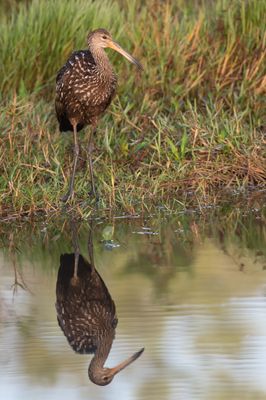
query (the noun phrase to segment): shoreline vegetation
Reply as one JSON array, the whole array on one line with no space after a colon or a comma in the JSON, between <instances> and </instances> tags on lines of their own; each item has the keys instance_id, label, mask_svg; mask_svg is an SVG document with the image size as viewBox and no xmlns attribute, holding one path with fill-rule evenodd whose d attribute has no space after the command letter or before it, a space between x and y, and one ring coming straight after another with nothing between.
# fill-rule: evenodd
<instances>
[{"instance_id":1,"label":"shoreline vegetation","mask_svg":"<svg viewBox=\"0 0 266 400\"><path fill-rule=\"evenodd\" d=\"M111 106L99 123L93 156L95 179L100 200L97 209L131 213L162 206L169 208L185 208L195 203L198 207L219 204L228 195L232 198L236 193L259 192L265 196L266 186L266 117L265 106L266 84L266 35L265 26L266 2L258 0L243 1L233 0L197 0L156 1L125 0L113 1L72 0L68 1L50 0L15 1L5 0L0 5L0 152L0 217L4 218L55 212L62 209L60 198L66 190L71 172L73 142L71 133L61 134L58 129L54 108L55 74L73 50L85 48L87 31L103 26L144 65L144 72L140 74L111 50L107 52L119 77L118 93ZM79 136L81 148L77 171L74 201L69 207L85 218L92 213L96 206L95 201L89 197L90 183L86 152L86 128Z\"/></svg>"}]
</instances>

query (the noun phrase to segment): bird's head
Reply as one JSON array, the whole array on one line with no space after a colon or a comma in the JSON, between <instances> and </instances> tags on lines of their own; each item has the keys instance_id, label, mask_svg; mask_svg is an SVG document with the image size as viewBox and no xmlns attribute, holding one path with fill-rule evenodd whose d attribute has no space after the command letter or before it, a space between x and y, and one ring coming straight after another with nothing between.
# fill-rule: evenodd
<instances>
[{"instance_id":1,"label":"bird's head","mask_svg":"<svg viewBox=\"0 0 266 400\"><path fill-rule=\"evenodd\" d=\"M111 35L107 30L103 29L97 29L97 30L90 32L87 39L89 49L90 48L111 48L119 53L132 63L136 65L139 69L143 70L143 68L139 61L136 59L122 48L118 43L113 40Z\"/></svg>"},{"instance_id":2,"label":"bird's head","mask_svg":"<svg viewBox=\"0 0 266 400\"><path fill-rule=\"evenodd\" d=\"M130 357L124 361L113 368L92 367L92 362L90 365L88 370L88 374L91 381L96 384L102 386L108 385L113 379L115 375L125 368L138 358L140 357L144 350L144 348L141 349L141 350L135 353Z\"/></svg>"}]
</instances>

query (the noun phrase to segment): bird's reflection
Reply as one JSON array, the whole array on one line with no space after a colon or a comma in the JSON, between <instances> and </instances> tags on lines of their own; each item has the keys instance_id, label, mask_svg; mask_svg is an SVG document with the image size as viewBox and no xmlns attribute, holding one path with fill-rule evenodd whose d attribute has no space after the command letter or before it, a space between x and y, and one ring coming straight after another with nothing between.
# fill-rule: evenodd
<instances>
[{"instance_id":1,"label":"bird's reflection","mask_svg":"<svg viewBox=\"0 0 266 400\"><path fill-rule=\"evenodd\" d=\"M94 264L92 234L90 230L88 244L89 262L79 253L77 237L74 233L74 241L75 253L61 255L56 288L56 309L58 322L69 343L73 350L79 353L94 353L88 369L88 374L91 381L98 385L106 385L110 383L115 375L130 364L140 356L144 349L137 352L123 362L113 368L106 368L104 365L110 351L115 335L115 331L118 321L116 314L115 304L111 297L106 285L97 271Z\"/></svg>"}]
</instances>

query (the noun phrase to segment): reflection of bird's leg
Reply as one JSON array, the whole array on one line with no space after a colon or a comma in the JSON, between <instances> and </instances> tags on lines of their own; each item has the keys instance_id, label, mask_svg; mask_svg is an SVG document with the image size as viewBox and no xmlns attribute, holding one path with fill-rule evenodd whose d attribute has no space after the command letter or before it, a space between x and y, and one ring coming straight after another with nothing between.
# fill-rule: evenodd
<instances>
[{"instance_id":1,"label":"reflection of bird's leg","mask_svg":"<svg viewBox=\"0 0 266 400\"><path fill-rule=\"evenodd\" d=\"M88 249L89 261L91 265L92 268L95 269L94 258L93 241L93 228L91 225L89 229L88 245Z\"/></svg>"},{"instance_id":2,"label":"reflection of bird's leg","mask_svg":"<svg viewBox=\"0 0 266 400\"><path fill-rule=\"evenodd\" d=\"M72 238L74 249L74 255L75 253L74 260L74 269L73 276L71 280L71 284L74 285L78 282L78 267L80 251L78 240L78 237L76 225L75 221L73 220L71 225L72 231Z\"/></svg>"},{"instance_id":3,"label":"reflection of bird's leg","mask_svg":"<svg viewBox=\"0 0 266 400\"><path fill-rule=\"evenodd\" d=\"M96 131L96 123L93 123L92 125L92 129L91 129L89 134L88 149L88 157L90 176L92 193L96 200L97 200L97 196L95 188L94 178L93 169L92 157L93 147L93 137Z\"/></svg>"},{"instance_id":4,"label":"reflection of bird's leg","mask_svg":"<svg viewBox=\"0 0 266 400\"><path fill-rule=\"evenodd\" d=\"M74 183L76 170L77 163L79 152L79 148L77 136L77 122L74 120L72 120L71 123L73 127L74 148L74 156L72 173L70 181L69 189L67 193L62 197L62 201L65 202L70 198L73 196L74 187Z\"/></svg>"},{"instance_id":5,"label":"reflection of bird's leg","mask_svg":"<svg viewBox=\"0 0 266 400\"><path fill-rule=\"evenodd\" d=\"M71 280L71 282L74 286L77 283L78 279L78 268L79 256L79 252L77 252L75 251L74 267L74 271L73 276Z\"/></svg>"}]
</instances>

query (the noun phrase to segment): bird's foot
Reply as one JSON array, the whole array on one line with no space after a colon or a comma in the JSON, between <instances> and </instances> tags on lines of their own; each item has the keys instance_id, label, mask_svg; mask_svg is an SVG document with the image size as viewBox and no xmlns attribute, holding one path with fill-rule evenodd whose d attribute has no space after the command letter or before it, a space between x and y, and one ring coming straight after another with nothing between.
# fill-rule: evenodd
<instances>
[{"instance_id":1,"label":"bird's foot","mask_svg":"<svg viewBox=\"0 0 266 400\"><path fill-rule=\"evenodd\" d=\"M88 196L95 199L95 202L98 203L100 199L98 194L95 190L92 189L88 192Z\"/></svg>"},{"instance_id":2,"label":"bird's foot","mask_svg":"<svg viewBox=\"0 0 266 400\"><path fill-rule=\"evenodd\" d=\"M69 191L64 195L62 196L60 200L65 203L66 203L71 200L73 199L74 192L73 191Z\"/></svg>"},{"instance_id":3,"label":"bird's foot","mask_svg":"<svg viewBox=\"0 0 266 400\"><path fill-rule=\"evenodd\" d=\"M99 202L99 198L98 194L93 192L94 191L90 191L89 190L88 195L90 198L94 198L96 202Z\"/></svg>"}]
</instances>

